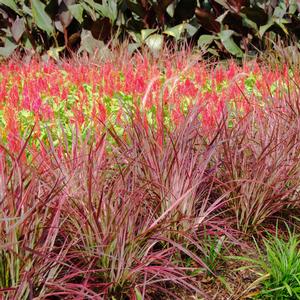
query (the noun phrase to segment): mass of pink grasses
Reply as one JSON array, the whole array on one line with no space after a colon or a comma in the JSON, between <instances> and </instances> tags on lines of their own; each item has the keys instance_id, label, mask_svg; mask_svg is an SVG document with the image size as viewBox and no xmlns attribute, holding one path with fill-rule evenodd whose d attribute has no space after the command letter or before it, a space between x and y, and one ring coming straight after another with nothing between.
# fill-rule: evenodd
<instances>
[{"instance_id":1,"label":"mass of pink grasses","mask_svg":"<svg viewBox=\"0 0 300 300\"><path fill-rule=\"evenodd\" d=\"M4 299L182 299L183 293L209 299L213 297L200 280L209 273L217 277L218 267L210 263L205 244L207 235L242 247L243 234L258 233L285 210L295 214L299 206L300 176L300 100L299 93L300 73L285 66L271 66L255 62L212 64L183 52L156 59L140 54L133 57L122 55L106 61L74 60L57 62L32 60L29 64L14 59L0 66L0 295Z\"/></svg>"}]
</instances>

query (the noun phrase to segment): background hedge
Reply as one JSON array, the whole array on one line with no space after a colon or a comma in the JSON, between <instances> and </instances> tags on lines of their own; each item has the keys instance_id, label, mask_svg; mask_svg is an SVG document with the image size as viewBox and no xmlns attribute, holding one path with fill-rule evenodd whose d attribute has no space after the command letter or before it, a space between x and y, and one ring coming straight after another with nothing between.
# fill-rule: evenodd
<instances>
[{"instance_id":1,"label":"background hedge","mask_svg":"<svg viewBox=\"0 0 300 300\"><path fill-rule=\"evenodd\" d=\"M211 55L226 57L230 56L241 57L244 53L251 55L271 47L279 41L287 45L293 40L293 46L297 48L300 35L300 0L272 0L268 1L242 0L104 0L0 0L0 55L7 58L17 49L22 52L44 54L57 58L63 54L86 51L91 54L113 38L119 40L129 40L128 49L133 52L144 44L154 53L160 50L165 44L182 43L187 41L190 45L203 49Z\"/></svg>"}]
</instances>

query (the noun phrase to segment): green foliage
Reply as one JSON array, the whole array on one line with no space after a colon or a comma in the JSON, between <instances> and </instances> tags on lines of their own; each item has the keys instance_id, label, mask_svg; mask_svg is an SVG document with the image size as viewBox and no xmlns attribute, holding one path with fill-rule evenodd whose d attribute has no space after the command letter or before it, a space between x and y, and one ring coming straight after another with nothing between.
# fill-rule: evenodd
<instances>
[{"instance_id":1,"label":"green foliage","mask_svg":"<svg viewBox=\"0 0 300 300\"><path fill-rule=\"evenodd\" d=\"M59 53L77 50L86 51L90 54L95 52L97 48L103 47L99 40L107 42L113 37L122 40L127 37L131 40L129 46L132 51L144 45L156 54L167 43L180 43L187 40L191 44L206 49L209 54L241 57L243 53L250 54L258 49L262 50L269 46L279 38L286 40L299 38L299 8L296 0L282 1L212 0L157 0L61 0L0 0L0 56L9 57L17 49L41 53L48 51L47 55L57 59Z\"/></svg>"},{"instance_id":2,"label":"green foliage","mask_svg":"<svg viewBox=\"0 0 300 300\"><path fill-rule=\"evenodd\" d=\"M210 12L205 8L197 8L196 14L201 25L208 31L212 33L203 40L201 36L199 40L200 45L216 48L220 51L226 51L235 56L241 56L243 52L250 53L258 49L263 50L279 39L288 40L292 38L299 38L297 31L295 30L299 25L299 17L297 1L293 0L287 1L254 1L256 0L249 1L245 0L233 1L216 0L218 1L208 1Z\"/></svg>"},{"instance_id":3,"label":"green foliage","mask_svg":"<svg viewBox=\"0 0 300 300\"><path fill-rule=\"evenodd\" d=\"M203 259L203 261L209 269L208 272L210 275L216 271L216 270L220 265L222 261L222 253L224 249L225 236L224 235L220 237L205 233L202 245L203 251L205 255Z\"/></svg>"},{"instance_id":4,"label":"green foliage","mask_svg":"<svg viewBox=\"0 0 300 300\"><path fill-rule=\"evenodd\" d=\"M256 242L256 246L258 254L258 258L253 259L251 258L238 257L237 259L246 261L253 264L250 268L257 268L259 271L259 278L252 284L252 288L256 288L258 285L260 292L256 295L258 299L300 299L300 252L299 245L300 241L299 236L294 233L287 227L288 236L286 240L279 236L277 229L275 237L270 234L263 240L264 252L262 252Z\"/></svg>"}]
</instances>

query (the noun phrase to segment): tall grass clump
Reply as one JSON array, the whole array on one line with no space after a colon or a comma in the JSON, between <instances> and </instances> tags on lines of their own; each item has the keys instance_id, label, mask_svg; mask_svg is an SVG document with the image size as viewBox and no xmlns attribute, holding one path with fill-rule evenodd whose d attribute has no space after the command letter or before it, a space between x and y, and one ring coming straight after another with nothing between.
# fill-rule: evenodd
<instances>
[{"instance_id":1,"label":"tall grass clump","mask_svg":"<svg viewBox=\"0 0 300 300\"><path fill-rule=\"evenodd\" d=\"M299 98L297 92L293 92L282 83L281 90L287 90L277 97L270 95L269 100L264 102L262 107L258 106L260 99L255 97L251 111L234 121L232 127L224 127L221 138L221 145L216 153L219 164L218 177L222 194L229 192L228 204L235 216L238 229L245 231L258 230L260 225L270 217L280 212L285 208L291 208L299 205L299 196L298 198L300 168L299 159L300 140L299 131L299 114L296 109L299 105ZM297 87L293 84L293 90L297 91Z\"/></svg>"},{"instance_id":2,"label":"tall grass clump","mask_svg":"<svg viewBox=\"0 0 300 300\"><path fill-rule=\"evenodd\" d=\"M212 172L208 167L213 147L207 148L199 146L201 139L198 128L199 121L196 114L191 114L181 126L165 136L161 145L155 137L158 130L150 127L146 130L138 116L131 120L129 125L124 124L124 132L122 136L117 135L113 127L107 128L109 134L115 139L107 153L105 136L87 152L85 151L75 157L60 161L58 172L64 169L68 161L77 161L76 165L68 168L68 183L65 188L67 197L63 229L76 244L70 250L71 256L75 258L76 268L82 270L82 274L70 280L67 286L59 287L64 294L64 288L72 289L75 295L84 284L87 290L91 290L104 297L114 297L118 299L133 298L139 295L147 299L163 296L176 297L177 287L204 295L198 282L190 275L193 271L208 268L202 260L200 253L201 249L193 235L206 224L207 226L214 213L222 204L222 198L213 201L209 198L212 182ZM195 262L195 267L186 267L182 257L188 257ZM191 250L191 245L199 251ZM77 283L77 286L72 283L74 279Z\"/></svg>"},{"instance_id":3,"label":"tall grass clump","mask_svg":"<svg viewBox=\"0 0 300 300\"><path fill-rule=\"evenodd\" d=\"M215 170L211 164L211 157L215 150L214 140L208 145L201 133L201 123L196 110L187 115L185 120L170 132L166 127L162 130L149 124L145 126L139 114L129 116L128 124L124 123L124 132L120 135L113 126L107 124L102 135L96 136L87 134L83 139L75 129L70 145L67 135L63 134L57 147L49 133L47 143L40 141L39 152L26 143L22 149L27 153L28 159L11 159L2 152L3 167L1 171L1 221L3 237L1 247L1 291L9 291L9 297L75 297L91 299L129 299L177 298L182 291L207 297L197 277L210 269L202 259L205 253L199 242L199 234L204 228L209 228L224 206L223 197L212 197ZM156 137L163 132L162 143Z\"/></svg>"},{"instance_id":4,"label":"tall grass clump","mask_svg":"<svg viewBox=\"0 0 300 300\"><path fill-rule=\"evenodd\" d=\"M28 299L42 296L47 292L49 284L57 279L62 269L62 265L67 263L68 259L66 255L69 246L65 242L60 233L62 207L65 199L60 193L62 187L62 183L59 177L49 179L40 175L36 169L25 164L20 158L22 153L16 155L10 154L6 149L1 147L0 152L0 255L0 291L1 299ZM21 151L25 151L26 143Z\"/></svg>"}]
</instances>

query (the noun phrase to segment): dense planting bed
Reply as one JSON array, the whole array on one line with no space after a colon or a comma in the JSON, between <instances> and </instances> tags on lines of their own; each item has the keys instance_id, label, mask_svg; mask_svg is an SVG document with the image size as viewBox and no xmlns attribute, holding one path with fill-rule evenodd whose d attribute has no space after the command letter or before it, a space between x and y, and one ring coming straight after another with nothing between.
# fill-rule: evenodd
<instances>
[{"instance_id":1,"label":"dense planting bed","mask_svg":"<svg viewBox=\"0 0 300 300\"><path fill-rule=\"evenodd\" d=\"M259 66L255 63L246 64L241 67L232 62L227 63L227 68L221 65L213 66L204 62L189 61L183 54L160 61L152 62L144 57L137 57L133 59L126 57L117 61L94 64L70 61L59 64L51 63L39 63L34 61L26 65L14 61L1 65L0 82L1 112L0 116L1 128L1 137L9 143L11 151L19 151L21 140L32 126L36 125L34 136L45 139L47 128L53 133L56 144L60 125L64 126L65 133L69 138L76 125L83 135L89 129L102 131L104 122L122 126L125 114L136 108L144 112L143 116L146 125L159 125L163 114L165 124L171 126L180 124L184 119L190 107L198 106L202 127L213 130L225 107L230 113L233 118L239 112L249 111L249 102L258 106L272 94L281 92L277 87L289 79L287 70L283 73Z\"/></svg>"},{"instance_id":2,"label":"dense planting bed","mask_svg":"<svg viewBox=\"0 0 300 300\"><path fill-rule=\"evenodd\" d=\"M138 55L132 58L122 55L112 60L99 63L83 60L57 63L32 61L28 64L13 61L0 65L0 291L5 299L187 299L240 299L244 297L263 299L295 299L300 296L300 257L297 234L287 228L297 227L299 214L300 142L300 129L299 72L284 66L273 67L252 62L211 65L185 53L179 53L156 60L147 56Z\"/></svg>"}]
</instances>

